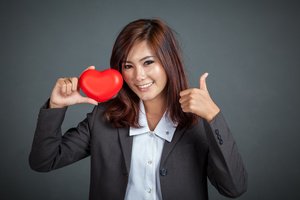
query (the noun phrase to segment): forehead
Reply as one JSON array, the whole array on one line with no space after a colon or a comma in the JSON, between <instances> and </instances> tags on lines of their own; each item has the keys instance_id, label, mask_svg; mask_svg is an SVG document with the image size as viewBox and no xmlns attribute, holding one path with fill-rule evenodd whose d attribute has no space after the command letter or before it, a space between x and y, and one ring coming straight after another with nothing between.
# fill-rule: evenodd
<instances>
[{"instance_id":1,"label":"forehead","mask_svg":"<svg viewBox=\"0 0 300 200\"><path fill-rule=\"evenodd\" d=\"M133 45L128 54L126 61L133 61L131 62L137 61L147 56L154 56L154 53L146 41L141 41L143 42L138 42Z\"/></svg>"}]
</instances>

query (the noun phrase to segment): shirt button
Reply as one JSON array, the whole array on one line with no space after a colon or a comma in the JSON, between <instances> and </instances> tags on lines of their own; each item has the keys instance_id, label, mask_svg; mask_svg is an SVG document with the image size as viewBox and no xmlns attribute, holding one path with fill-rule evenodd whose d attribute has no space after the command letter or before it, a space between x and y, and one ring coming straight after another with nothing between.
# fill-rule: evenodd
<instances>
[{"instance_id":1,"label":"shirt button","mask_svg":"<svg viewBox=\"0 0 300 200\"><path fill-rule=\"evenodd\" d=\"M169 133L169 131L167 129L166 132L167 136Z\"/></svg>"},{"instance_id":2,"label":"shirt button","mask_svg":"<svg viewBox=\"0 0 300 200\"><path fill-rule=\"evenodd\" d=\"M155 132L150 131L149 134L150 137L153 137L155 133Z\"/></svg>"},{"instance_id":3,"label":"shirt button","mask_svg":"<svg viewBox=\"0 0 300 200\"><path fill-rule=\"evenodd\" d=\"M149 162L148 160L148 164L151 165L152 163L151 159Z\"/></svg>"},{"instance_id":4,"label":"shirt button","mask_svg":"<svg viewBox=\"0 0 300 200\"><path fill-rule=\"evenodd\" d=\"M152 191L151 187L150 189L149 187L146 191L148 192L146 193L151 193Z\"/></svg>"},{"instance_id":5,"label":"shirt button","mask_svg":"<svg viewBox=\"0 0 300 200\"><path fill-rule=\"evenodd\" d=\"M167 174L167 169L164 168L160 170L160 175L162 176L166 176Z\"/></svg>"}]
</instances>

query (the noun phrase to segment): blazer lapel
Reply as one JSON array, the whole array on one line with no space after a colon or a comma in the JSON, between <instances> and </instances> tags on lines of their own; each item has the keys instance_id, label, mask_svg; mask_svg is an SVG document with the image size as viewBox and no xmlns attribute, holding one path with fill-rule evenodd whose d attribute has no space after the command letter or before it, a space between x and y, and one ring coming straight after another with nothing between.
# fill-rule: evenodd
<instances>
[{"instance_id":1,"label":"blazer lapel","mask_svg":"<svg viewBox=\"0 0 300 200\"><path fill-rule=\"evenodd\" d=\"M161 164L159 165L163 166L166 160L170 153L173 149L177 143L183 135L184 131L185 133L186 128L182 128L184 129L176 129L176 130L173 137L172 141L170 143L166 141L165 141L162 153L161 160Z\"/></svg>"},{"instance_id":2,"label":"blazer lapel","mask_svg":"<svg viewBox=\"0 0 300 200\"><path fill-rule=\"evenodd\" d=\"M133 137L129 136L129 128L119 128L118 130L119 138L123 154L125 162L127 172L129 175L131 159L132 147Z\"/></svg>"}]
</instances>

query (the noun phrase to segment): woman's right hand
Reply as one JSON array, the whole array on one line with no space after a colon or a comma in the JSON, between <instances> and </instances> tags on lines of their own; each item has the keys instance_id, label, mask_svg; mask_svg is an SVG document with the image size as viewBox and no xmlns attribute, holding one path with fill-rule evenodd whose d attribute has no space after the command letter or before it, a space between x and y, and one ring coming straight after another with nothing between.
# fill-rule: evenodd
<instances>
[{"instance_id":1,"label":"woman's right hand","mask_svg":"<svg viewBox=\"0 0 300 200\"><path fill-rule=\"evenodd\" d=\"M76 77L72 77L70 78L59 78L56 83L52 91L50 99L49 106L51 108L61 108L72 105L77 104L83 103L87 103L91 104L98 105L98 102L88 97L85 97L80 94L78 84L78 78ZM91 66L86 69L86 70L91 69L95 69L95 66Z\"/></svg>"}]
</instances>

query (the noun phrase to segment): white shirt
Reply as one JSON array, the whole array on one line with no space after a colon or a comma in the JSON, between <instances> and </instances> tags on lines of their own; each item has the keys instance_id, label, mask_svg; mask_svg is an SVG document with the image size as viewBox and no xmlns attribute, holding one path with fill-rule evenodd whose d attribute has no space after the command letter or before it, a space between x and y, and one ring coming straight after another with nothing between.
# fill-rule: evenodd
<instances>
[{"instance_id":1,"label":"white shirt","mask_svg":"<svg viewBox=\"0 0 300 200\"><path fill-rule=\"evenodd\" d=\"M129 135L133 137L133 141L131 161L129 177L125 198L125 200L161 200L162 198L160 185L159 172L160 161L164 143L166 139L166 142L171 142L177 125L173 123L165 113L152 133L149 128L146 117L145 110L143 103L140 101L139 123L142 128L136 128L130 127Z\"/></svg>"}]
</instances>

